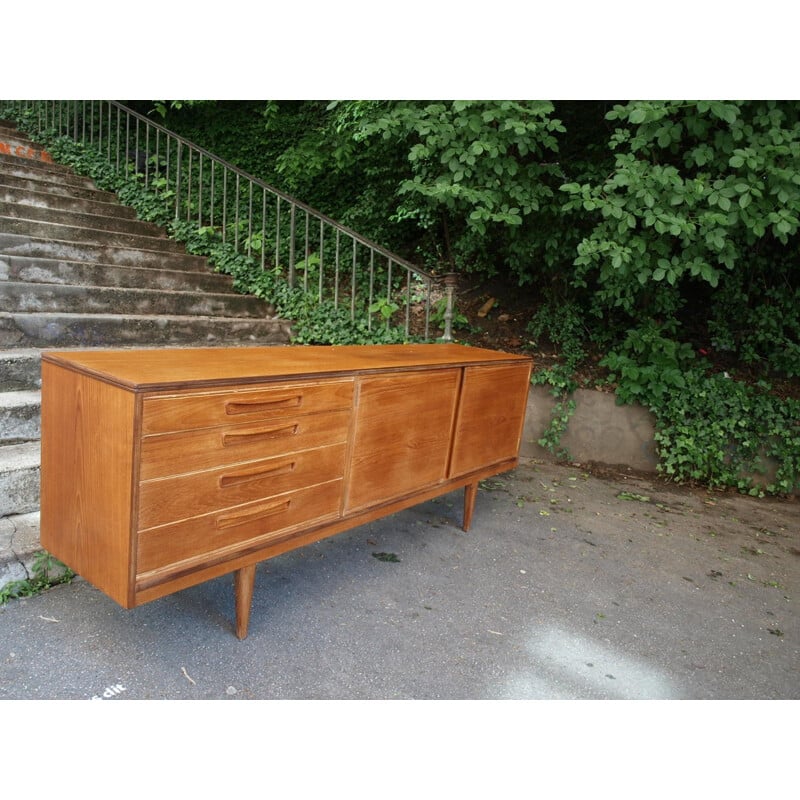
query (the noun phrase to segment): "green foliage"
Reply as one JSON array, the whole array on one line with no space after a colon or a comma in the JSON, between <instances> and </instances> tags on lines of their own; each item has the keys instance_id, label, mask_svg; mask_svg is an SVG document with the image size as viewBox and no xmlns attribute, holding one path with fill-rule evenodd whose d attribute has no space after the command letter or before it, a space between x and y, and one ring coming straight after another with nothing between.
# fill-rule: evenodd
<instances>
[{"instance_id":1,"label":"green foliage","mask_svg":"<svg viewBox=\"0 0 800 800\"><path fill-rule=\"evenodd\" d=\"M554 106L548 102L489 102L455 101L451 103L396 103L378 118L363 124L357 135L358 140L379 134L385 139L399 139L413 142L408 154L413 176L401 184L400 192L411 196L411 203L400 207L400 213L419 214L418 201L423 197L435 208L459 209L466 214L466 225L482 235L486 234L489 223L498 222L514 226L521 224L523 216L539 209L542 199L553 196L551 190L539 180L543 171L539 160L557 150L554 131L563 131L559 121L550 118Z\"/></svg>"},{"instance_id":2,"label":"green foliage","mask_svg":"<svg viewBox=\"0 0 800 800\"><path fill-rule=\"evenodd\" d=\"M611 371L608 381L617 383L617 397L620 403L640 403L652 409L658 408L668 395L685 388L684 374L690 367L696 355L690 345L678 342L669 335L665 335L662 326L650 321L637 328L629 330L626 338L617 349L608 353L599 363Z\"/></svg>"},{"instance_id":3,"label":"green foliage","mask_svg":"<svg viewBox=\"0 0 800 800\"><path fill-rule=\"evenodd\" d=\"M387 297L379 299L369 306L369 313L379 313L385 320L389 320L394 313L399 309L399 305Z\"/></svg>"},{"instance_id":4,"label":"green foliage","mask_svg":"<svg viewBox=\"0 0 800 800\"><path fill-rule=\"evenodd\" d=\"M797 284L798 265L792 240L800 223L800 107L797 103L759 102L658 102L618 104L606 117L618 125L609 142L615 154L614 169L601 182L567 183L561 188L570 196L565 208L583 211L595 219L594 229L577 247L575 285L596 287L595 312L617 307L635 317L646 307L650 315L675 312L693 284L715 288L734 270Z\"/></svg>"},{"instance_id":5,"label":"green foliage","mask_svg":"<svg viewBox=\"0 0 800 800\"><path fill-rule=\"evenodd\" d=\"M684 374L684 384L680 390L663 396L659 405L655 407L657 423L655 438L660 457L659 470L666 476L679 481L700 481L712 487L732 487L756 495L763 491L774 494L788 493L800 486L800 402L780 399L769 393L769 385L748 386L719 373L708 376L701 370L691 370ZM774 464L774 474L755 482L750 475L767 472L770 459Z\"/></svg>"},{"instance_id":6,"label":"green foliage","mask_svg":"<svg viewBox=\"0 0 800 800\"><path fill-rule=\"evenodd\" d=\"M41 551L34 556L30 576L26 579L10 582L0 589L0 605L7 603L10 599L33 596L50 587L70 582L76 574L46 551Z\"/></svg>"},{"instance_id":7,"label":"green foliage","mask_svg":"<svg viewBox=\"0 0 800 800\"><path fill-rule=\"evenodd\" d=\"M577 369L586 357L584 342L586 335L580 310L575 304L553 302L541 306L528 325L527 331L537 342L542 336L558 348L562 359L560 363L534 373L531 381L533 385L548 385L556 401L551 411L551 420L537 443L561 459L570 460L570 453L560 443L577 406L571 396L578 386L574 376Z\"/></svg>"},{"instance_id":8,"label":"green foliage","mask_svg":"<svg viewBox=\"0 0 800 800\"><path fill-rule=\"evenodd\" d=\"M446 297L441 297L434 303L430 313L430 319L432 324L440 329L444 327L447 302ZM451 326L452 330L467 330L471 328L468 317L464 313L460 312L455 305L452 312Z\"/></svg>"},{"instance_id":9,"label":"green foliage","mask_svg":"<svg viewBox=\"0 0 800 800\"><path fill-rule=\"evenodd\" d=\"M380 301L353 318L349 309L329 299L320 300L314 292L307 291L301 286L291 287L281 275L280 268L262 269L259 261L255 257L237 253L230 242L223 242L219 233L210 227L198 228L192 223L182 221L169 224L172 234L184 241L189 252L207 257L218 271L233 276L234 288L241 293L253 295L273 304L281 318L292 321L292 342L298 344L335 345L340 344L379 344L402 343L408 340L403 327L391 325L391 314L397 309L396 304ZM309 256L307 268L318 262L318 257ZM373 321L372 314L379 318Z\"/></svg>"},{"instance_id":10,"label":"green foliage","mask_svg":"<svg viewBox=\"0 0 800 800\"><path fill-rule=\"evenodd\" d=\"M412 220L422 229L440 237L441 245L437 257L445 263L489 275L497 273L496 260L503 260L521 284L530 279L531 254L540 244L531 234L532 223L555 205L561 170L555 157L558 150L557 133L565 131L559 120L553 117L554 105L546 101L459 101L443 102L350 103L345 111L350 115L343 127L349 127L357 144L391 143L396 151L406 153L405 170L397 172L397 203L392 220Z\"/></svg>"},{"instance_id":11,"label":"green foliage","mask_svg":"<svg viewBox=\"0 0 800 800\"><path fill-rule=\"evenodd\" d=\"M584 344L589 336L584 320L585 316L580 307L574 302L566 302L551 296L535 313L527 327L527 332L535 342L544 338L558 349L562 362L553 370L565 376L571 376L588 355ZM578 386L564 377L563 381L555 381L547 376L547 371L541 371L534 376L536 382L558 385L562 383L566 391L573 391Z\"/></svg>"},{"instance_id":12,"label":"green foliage","mask_svg":"<svg viewBox=\"0 0 800 800\"><path fill-rule=\"evenodd\" d=\"M782 374L794 378L800 377L800 288L772 286L766 288L747 285L747 275L742 272L727 281L713 294L711 319L708 326L711 346L720 351L735 353L743 363L761 367L764 373Z\"/></svg>"},{"instance_id":13,"label":"green foliage","mask_svg":"<svg viewBox=\"0 0 800 800\"><path fill-rule=\"evenodd\" d=\"M565 394L557 400L552 409L550 422L536 443L549 451L559 459L567 461L572 460L569 450L562 445L561 439L568 427L570 420L574 414L576 407L575 401Z\"/></svg>"}]
</instances>

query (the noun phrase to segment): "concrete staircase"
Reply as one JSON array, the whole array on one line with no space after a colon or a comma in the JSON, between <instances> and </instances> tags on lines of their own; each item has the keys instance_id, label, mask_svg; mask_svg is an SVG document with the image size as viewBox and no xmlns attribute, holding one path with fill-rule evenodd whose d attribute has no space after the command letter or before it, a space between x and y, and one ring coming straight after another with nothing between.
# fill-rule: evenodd
<instances>
[{"instance_id":1,"label":"concrete staircase","mask_svg":"<svg viewBox=\"0 0 800 800\"><path fill-rule=\"evenodd\" d=\"M114 195L97 189L91 182L52 162L48 155L8 124L0 120L0 590L11 582L29 577L35 556L40 551L38 532L40 425L40 352L46 348L201 346L285 344L290 340L290 324L275 317L273 307L255 298L234 293L229 278L213 272L205 259L187 254L180 244L167 238L163 229L136 219L133 210L118 203Z\"/></svg>"}]
</instances>

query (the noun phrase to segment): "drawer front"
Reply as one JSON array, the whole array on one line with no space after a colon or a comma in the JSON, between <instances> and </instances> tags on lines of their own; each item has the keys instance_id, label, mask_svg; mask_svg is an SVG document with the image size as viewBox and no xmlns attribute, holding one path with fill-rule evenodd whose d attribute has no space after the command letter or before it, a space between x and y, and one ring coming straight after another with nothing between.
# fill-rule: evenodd
<instances>
[{"instance_id":1,"label":"drawer front","mask_svg":"<svg viewBox=\"0 0 800 800\"><path fill-rule=\"evenodd\" d=\"M146 436L142 442L140 480L147 480L209 469L225 465L254 460L342 443L347 440L350 417L349 410L326 413L289 416L279 419L172 433Z\"/></svg>"},{"instance_id":2,"label":"drawer front","mask_svg":"<svg viewBox=\"0 0 800 800\"><path fill-rule=\"evenodd\" d=\"M145 397L143 402L142 435L171 432L273 419L296 415L347 409L351 408L353 395L353 379L309 383L282 384L266 388L243 388L217 392L194 393Z\"/></svg>"},{"instance_id":3,"label":"drawer front","mask_svg":"<svg viewBox=\"0 0 800 800\"><path fill-rule=\"evenodd\" d=\"M305 529L312 523L338 516L342 486L341 479L328 483L279 495L269 499L151 529L139 534L137 554L137 574L140 580L148 580L147 574L159 569L167 576L183 568L199 567L210 560L231 555L244 549L282 537L295 528Z\"/></svg>"},{"instance_id":4,"label":"drawer front","mask_svg":"<svg viewBox=\"0 0 800 800\"><path fill-rule=\"evenodd\" d=\"M139 512L138 529L142 530L187 518L273 497L286 492L341 478L344 470L346 446L342 444L327 447L166 478L141 482L139 486Z\"/></svg>"}]
</instances>

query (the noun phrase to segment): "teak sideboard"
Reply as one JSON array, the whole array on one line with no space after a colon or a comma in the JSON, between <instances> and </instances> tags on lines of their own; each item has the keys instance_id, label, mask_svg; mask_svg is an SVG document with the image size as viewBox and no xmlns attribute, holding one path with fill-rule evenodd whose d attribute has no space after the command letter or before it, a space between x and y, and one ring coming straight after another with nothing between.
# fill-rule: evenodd
<instances>
[{"instance_id":1,"label":"teak sideboard","mask_svg":"<svg viewBox=\"0 0 800 800\"><path fill-rule=\"evenodd\" d=\"M241 640L247 632L257 562L460 488L465 488L463 530L470 526L479 481L517 465L530 380L531 358L452 344L320 347L297 346L175 349L52 351L42 354L41 546L127 609L227 573L235 572L236 634Z\"/></svg>"}]
</instances>

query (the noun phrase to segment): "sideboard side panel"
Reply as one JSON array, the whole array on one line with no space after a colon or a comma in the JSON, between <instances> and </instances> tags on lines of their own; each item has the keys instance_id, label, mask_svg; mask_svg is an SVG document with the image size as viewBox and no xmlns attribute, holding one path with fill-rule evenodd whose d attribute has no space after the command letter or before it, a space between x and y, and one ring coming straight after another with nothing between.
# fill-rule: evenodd
<instances>
[{"instance_id":1,"label":"sideboard side panel","mask_svg":"<svg viewBox=\"0 0 800 800\"><path fill-rule=\"evenodd\" d=\"M133 599L131 588L132 563L131 522L133 482L135 394L83 375L42 361L42 408L40 538L45 549L124 607L130 607Z\"/></svg>"}]
</instances>

